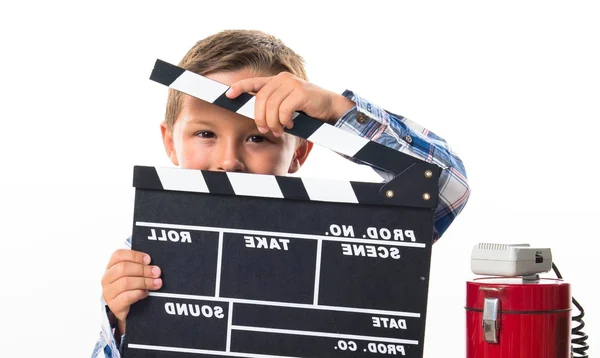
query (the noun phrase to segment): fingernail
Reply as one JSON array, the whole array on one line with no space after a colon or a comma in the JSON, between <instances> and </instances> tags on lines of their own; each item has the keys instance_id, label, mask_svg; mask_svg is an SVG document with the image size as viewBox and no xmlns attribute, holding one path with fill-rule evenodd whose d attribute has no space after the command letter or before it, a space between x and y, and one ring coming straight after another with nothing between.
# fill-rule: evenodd
<instances>
[{"instance_id":1,"label":"fingernail","mask_svg":"<svg viewBox=\"0 0 600 358\"><path fill-rule=\"evenodd\" d=\"M230 96L232 91L231 87L226 91L226 95L229 96Z\"/></svg>"},{"instance_id":2,"label":"fingernail","mask_svg":"<svg viewBox=\"0 0 600 358\"><path fill-rule=\"evenodd\" d=\"M263 134L268 132L268 128L264 127L258 127L258 129L262 134L263 132Z\"/></svg>"},{"instance_id":3,"label":"fingernail","mask_svg":"<svg viewBox=\"0 0 600 358\"><path fill-rule=\"evenodd\" d=\"M154 281L153 282L155 286L160 286L162 284L162 280L160 279L154 279Z\"/></svg>"},{"instance_id":4,"label":"fingernail","mask_svg":"<svg viewBox=\"0 0 600 358\"><path fill-rule=\"evenodd\" d=\"M160 275L160 268L158 267L153 267L152 269L152 273L155 275Z\"/></svg>"},{"instance_id":5,"label":"fingernail","mask_svg":"<svg viewBox=\"0 0 600 358\"><path fill-rule=\"evenodd\" d=\"M151 260L150 256L146 255L144 255L143 260L143 261L145 264L149 264L151 261Z\"/></svg>"}]
</instances>

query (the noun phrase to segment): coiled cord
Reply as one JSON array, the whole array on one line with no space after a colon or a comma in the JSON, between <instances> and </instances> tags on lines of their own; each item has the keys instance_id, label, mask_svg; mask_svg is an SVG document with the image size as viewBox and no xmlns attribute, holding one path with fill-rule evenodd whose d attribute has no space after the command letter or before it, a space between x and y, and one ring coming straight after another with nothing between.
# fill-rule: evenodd
<instances>
[{"instance_id":1,"label":"coiled cord","mask_svg":"<svg viewBox=\"0 0 600 358\"><path fill-rule=\"evenodd\" d=\"M584 311L582 307L573 296L572 301L580 313L577 315L572 317L572 321L578 323L577 327L573 327L571 331L572 339L571 341L572 345L573 358L589 358L586 352L589 348L589 346L586 342L588 338L587 334L581 330L586 326L583 320L584 315ZM561 279L563 278L558 269L554 263L552 263L553 270L558 278Z\"/></svg>"}]
</instances>

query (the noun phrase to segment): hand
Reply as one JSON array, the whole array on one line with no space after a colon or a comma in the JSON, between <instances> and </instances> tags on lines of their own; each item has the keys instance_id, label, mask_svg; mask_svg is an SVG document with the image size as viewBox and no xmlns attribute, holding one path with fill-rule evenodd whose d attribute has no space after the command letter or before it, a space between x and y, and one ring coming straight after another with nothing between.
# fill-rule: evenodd
<instances>
[{"instance_id":1,"label":"hand","mask_svg":"<svg viewBox=\"0 0 600 358\"><path fill-rule=\"evenodd\" d=\"M151 260L148 254L133 250L123 249L114 252L110 259L106 270L101 282L102 283L103 297L110 309L119 321L119 327L121 334L125 334L125 320L129 312L130 306L134 303L148 296L149 290L156 290L162 286L161 272L159 267L149 265Z\"/></svg>"},{"instance_id":2,"label":"hand","mask_svg":"<svg viewBox=\"0 0 600 358\"><path fill-rule=\"evenodd\" d=\"M321 88L287 72L282 72L277 75L269 77L257 77L245 79L232 84L227 93L227 98L235 98L242 93L256 93L255 112L255 120L258 130L264 134L270 130L276 137L283 134L284 127L293 128L293 112L303 112L307 115L316 119L333 124L347 111L353 107L354 103L349 99L343 96Z\"/></svg>"}]
</instances>

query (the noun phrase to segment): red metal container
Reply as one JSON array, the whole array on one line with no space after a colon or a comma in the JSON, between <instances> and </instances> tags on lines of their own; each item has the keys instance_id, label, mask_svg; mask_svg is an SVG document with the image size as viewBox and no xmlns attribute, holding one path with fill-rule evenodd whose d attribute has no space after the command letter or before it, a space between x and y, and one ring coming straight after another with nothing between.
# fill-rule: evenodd
<instances>
[{"instance_id":1,"label":"red metal container","mask_svg":"<svg viewBox=\"0 0 600 358\"><path fill-rule=\"evenodd\" d=\"M569 284L559 279L526 280L521 277L484 277L467 282L466 311L466 358L569 358L571 354L571 289Z\"/></svg>"}]
</instances>

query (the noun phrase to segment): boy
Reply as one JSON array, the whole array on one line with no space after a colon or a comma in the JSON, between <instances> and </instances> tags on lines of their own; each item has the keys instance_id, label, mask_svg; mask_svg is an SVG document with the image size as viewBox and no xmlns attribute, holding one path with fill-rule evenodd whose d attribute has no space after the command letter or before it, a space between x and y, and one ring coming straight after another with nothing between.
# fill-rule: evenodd
<instances>
[{"instance_id":1,"label":"boy","mask_svg":"<svg viewBox=\"0 0 600 358\"><path fill-rule=\"evenodd\" d=\"M297 172L306 160L312 148L311 142L283 133L283 127L293 127L292 114L296 111L301 111L314 118L438 165L443 168L439 183L440 190L439 203L435 216L434 242L440 237L466 204L470 191L462 161L453 154L444 140L407 119L390 113L348 91L341 95L326 90L307 82L302 58L273 36L257 31L223 31L200 41L184 56L179 66L230 86L227 96L233 99L245 91L256 95L255 118L254 122L237 114L173 90L169 90L165 119L160 128L166 153L173 164L181 168L280 175ZM131 245L128 239L127 249L114 251L102 280L104 306L108 314L103 319L103 328L92 357L100 356L119 357L119 347L126 332L125 321L131 305L147 296L149 291L159 289L162 284L160 268L149 264L151 260L148 255L130 249Z\"/></svg>"}]
</instances>

